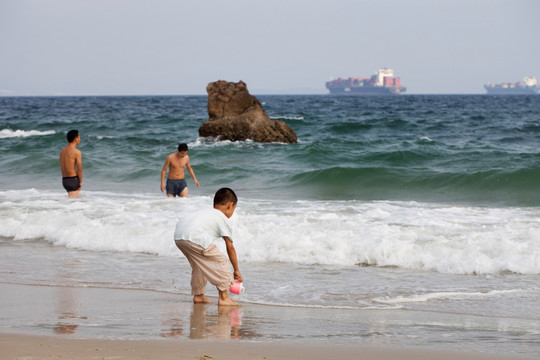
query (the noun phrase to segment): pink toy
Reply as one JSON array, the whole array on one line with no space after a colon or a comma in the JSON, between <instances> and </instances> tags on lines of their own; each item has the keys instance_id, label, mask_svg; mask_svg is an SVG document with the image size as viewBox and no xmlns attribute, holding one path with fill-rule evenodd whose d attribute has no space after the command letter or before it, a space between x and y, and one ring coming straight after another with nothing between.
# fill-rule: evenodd
<instances>
[{"instance_id":1,"label":"pink toy","mask_svg":"<svg viewBox=\"0 0 540 360\"><path fill-rule=\"evenodd\" d=\"M235 282L229 289L230 292L236 294L241 294L243 293L245 289L241 282Z\"/></svg>"}]
</instances>

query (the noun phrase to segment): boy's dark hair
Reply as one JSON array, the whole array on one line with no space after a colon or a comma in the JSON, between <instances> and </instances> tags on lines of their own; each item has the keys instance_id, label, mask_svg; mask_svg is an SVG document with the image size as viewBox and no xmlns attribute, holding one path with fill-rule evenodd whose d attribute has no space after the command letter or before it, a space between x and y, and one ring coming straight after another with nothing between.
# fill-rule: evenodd
<instances>
[{"instance_id":1,"label":"boy's dark hair","mask_svg":"<svg viewBox=\"0 0 540 360\"><path fill-rule=\"evenodd\" d=\"M178 145L178 151L188 151L188 147L187 144L183 143L182 143Z\"/></svg>"},{"instance_id":2,"label":"boy's dark hair","mask_svg":"<svg viewBox=\"0 0 540 360\"><path fill-rule=\"evenodd\" d=\"M238 199L235 193L232 189L228 188L220 188L215 194L213 204L214 202L214 206L219 204L220 205L224 205L230 202L231 202L236 205L238 201Z\"/></svg>"},{"instance_id":3,"label":"boy's dark hair","mask_svg":"<svg viewBox=\"0 0 540 360\"><path fill-rule=\"evenodd\" d=\"M79 134L78 130L70 130L67 134L67 139L68 143L70 143L74 141L79 135Z\"/></svg>"}]
</instances>

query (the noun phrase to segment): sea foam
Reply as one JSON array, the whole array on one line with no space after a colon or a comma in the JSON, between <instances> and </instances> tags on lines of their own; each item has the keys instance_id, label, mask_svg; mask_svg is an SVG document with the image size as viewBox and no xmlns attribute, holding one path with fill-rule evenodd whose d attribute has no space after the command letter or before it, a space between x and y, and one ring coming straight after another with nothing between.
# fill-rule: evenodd
<instances>
[{"instance_id":1,"label":"sea foam","mask_svg":"<svg viewBox=\"0 0 540 360\"><path fill-rule=\"evenodd\" d=\"M234 229L233 237L241 262L277 262L297 264L320 264L332 266L387 266L435 271L452 274L490 274L504 272L523 274L540 274L540 208L508 208L465 207L410 202L310 201L256 200L243 198L232 218ZM27 239L42 239L54 245L93 251L111 251L131 253L146 253L170 257L180 256L173 242L174 227L179 217L202 207L211 207L211 197L203 196L186 199L173 199L153 194L121 194L86 191L80 200L68 199L62 192L19 191L0 191L0 235L19 241Z\"/></svg>"},{"instance_id":2,"label":"sea foam","mask_svg":"<svg viewBox=\"0 0 540 360\"><path fill-rule=\"evenodd\" d=\"M23 137L38 136L51 135L56 133L55 131L51 130L46 131L32 130L20 130L2 129L4 130L0 130L0 138L12 138Z\"/></svg>"}]
</instances>

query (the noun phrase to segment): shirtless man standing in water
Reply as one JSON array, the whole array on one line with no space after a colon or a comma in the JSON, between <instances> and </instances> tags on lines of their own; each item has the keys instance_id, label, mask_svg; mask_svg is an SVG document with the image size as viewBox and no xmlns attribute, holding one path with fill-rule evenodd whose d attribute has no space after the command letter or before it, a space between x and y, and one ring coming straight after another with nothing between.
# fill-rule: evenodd
<instances>
[{"instance_id":1,"label":"shirtless man standing in water","mask_svg":"<svg viewBox=\"0 0 540 360\"><path fill-rule=\"evenodd\" d=\"M80 136L77 130L70 130L67 134L68 145L62 149L59 156L62 175L62 184L68 193L68 197L73 198L78 198L82 185L83 172L82 167L82 158L81 151L76 148L80 143Z\"/></svg>"},{"instance_id":2,"label":"shirtless man standing in water","mask_svg":"<svg viewBox=\"0 0 540 360\"><path fill-rule=\"evenodd\" d=\"M177 196L184 197L188 197L188 189L184 174L184 168L187 167L187 169L197 187L199 187L199 183L190 165L189 158L187 154L188 150L187 144L183 143L178 146L178 151L169 155L166 160L161 173L161 191L167 190L166 191L168 197L173 197ZM165 183L165 176L168 168L169 172L166 184Z\"/></svg>"}]
</instances>

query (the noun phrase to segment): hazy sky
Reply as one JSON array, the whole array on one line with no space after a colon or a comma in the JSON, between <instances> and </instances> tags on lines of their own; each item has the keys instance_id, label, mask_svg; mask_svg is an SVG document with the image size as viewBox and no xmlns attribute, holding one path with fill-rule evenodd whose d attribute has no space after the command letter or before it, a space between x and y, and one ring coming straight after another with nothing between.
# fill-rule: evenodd
<instances>
[{"instance_id":1,"label":"hazy sky","mask_svg":"<svg viewBox=\"0 0 540 360\"><path fill-rule=\"evenodd\" d=\"M0 95L173 95L206 94L206 85L214 80L245 81L251 94L327 93L324 84L332 77L369 76L382 67L393 68L411 94L484 93L483 84L489 82L518 81L527 76L540 77L540 0L320 0L188 0L0 0Z\"/></svg>"}]
</instances>

